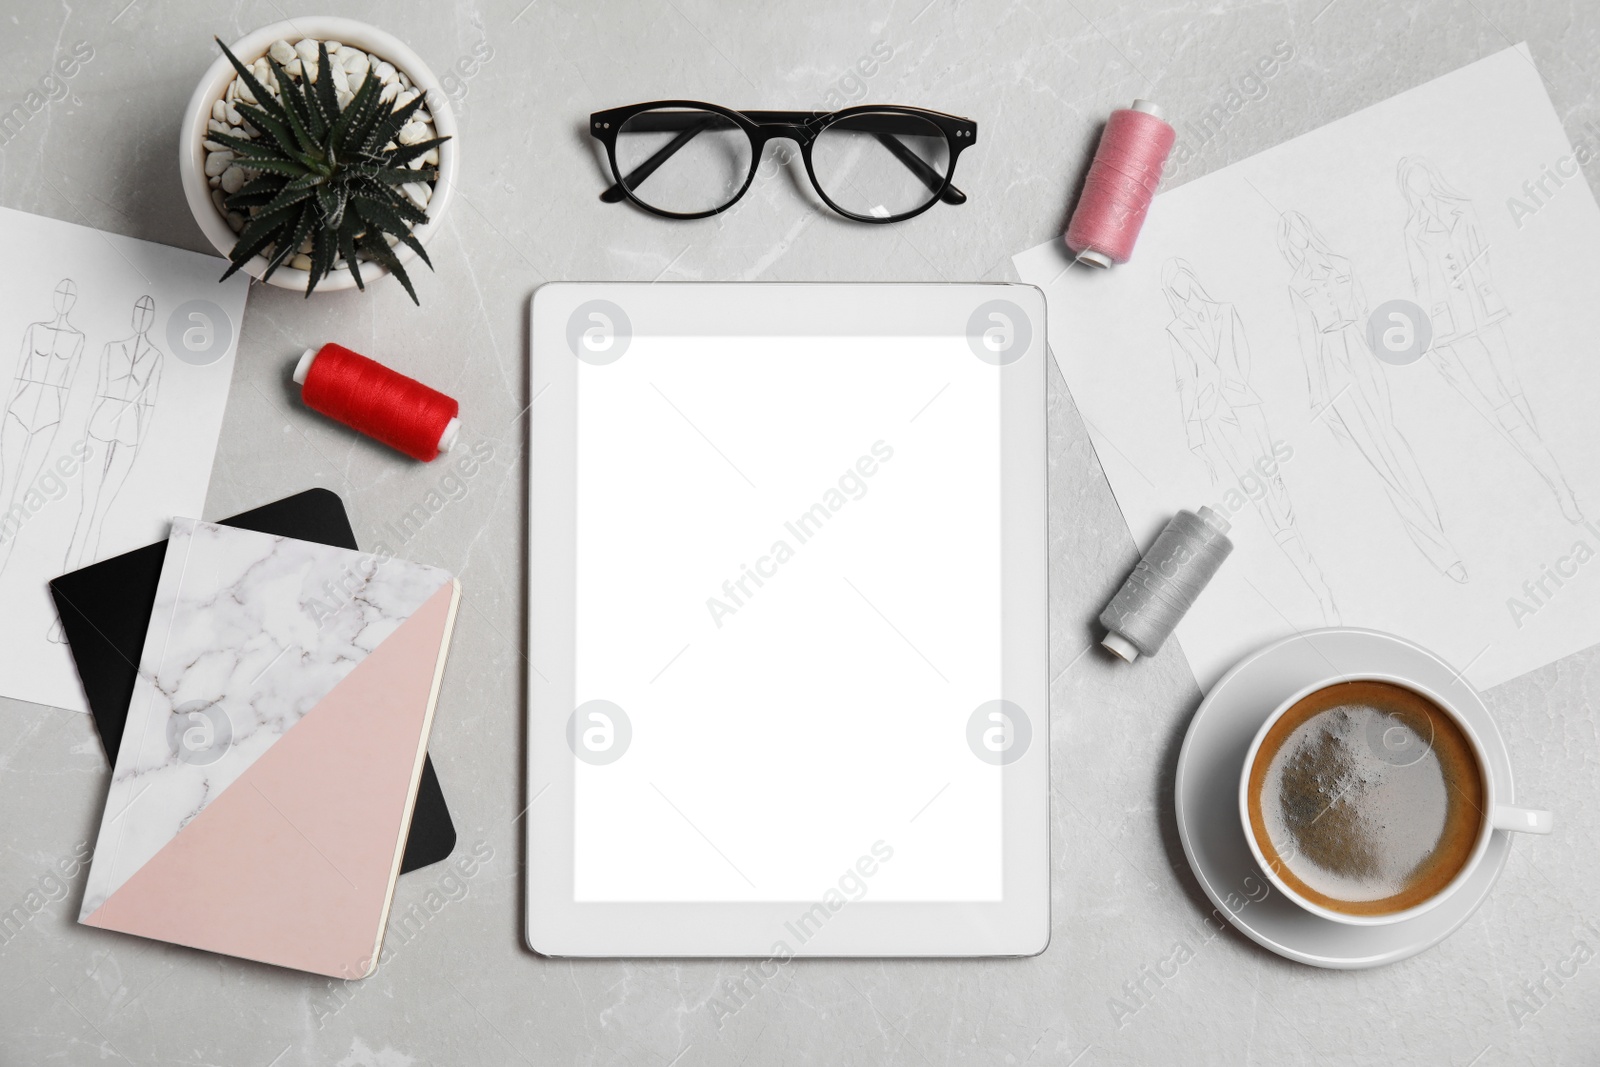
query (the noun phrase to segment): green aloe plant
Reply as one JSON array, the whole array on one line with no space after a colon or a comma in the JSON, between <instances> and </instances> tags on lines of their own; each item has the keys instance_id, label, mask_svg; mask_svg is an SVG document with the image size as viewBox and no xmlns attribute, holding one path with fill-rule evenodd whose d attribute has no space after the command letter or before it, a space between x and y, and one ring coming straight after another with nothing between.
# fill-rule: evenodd
<instances>
[{"instance_id":1,"label":"green aloe plant","mask_svg":"<svg viewBox=\"0 0 1600 1067\"><path fill-rule=\"evenodd\" d=\"M318 77L295 82L273 58L267 57L280 94L276 98L218 38L217 43L256 99L256 107L239 100L234 106L259 135L249 139L211 131L206 138L234 151L239 166L255 176L225 201L229 210L247 213L247 222L232 249L226 279L258 253L270 257L263 281L311 239L310 266L306 296L333 270L336 258L342 256L359 288L364 289L359 263L363 256L391 270L415 303L419 303L412 283L384 235L389 234L408 246L432 269L431 260L410 227L427 221L427 215L399 193L401 184L438 178L434 166L413 169L407 165L448 140L444 136L409 145L397 144L398 133L425 102L422 95L395 109L380 99L380 81L370 69L345 107L338 106L326 45L318 44Z\"/></svg>"}]
</instances>

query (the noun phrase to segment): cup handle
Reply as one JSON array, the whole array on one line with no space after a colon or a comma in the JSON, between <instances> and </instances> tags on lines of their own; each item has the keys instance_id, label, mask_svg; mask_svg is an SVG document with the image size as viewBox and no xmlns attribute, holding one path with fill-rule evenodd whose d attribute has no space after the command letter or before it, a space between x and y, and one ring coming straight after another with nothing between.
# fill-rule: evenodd
<instances>
[{"instance_id":1,"label":"cup handle","mask_svg":"<svg viewBox=\"0 0 1600 1067\"><path fill-rule=\"evenodd\" d=\"M1495 806L1492 813L1491 824L1494 829L1543 835L1550 834L1553 829L1553 814L1547 811L1501 804Z\"/></svg>"}]
</instances>

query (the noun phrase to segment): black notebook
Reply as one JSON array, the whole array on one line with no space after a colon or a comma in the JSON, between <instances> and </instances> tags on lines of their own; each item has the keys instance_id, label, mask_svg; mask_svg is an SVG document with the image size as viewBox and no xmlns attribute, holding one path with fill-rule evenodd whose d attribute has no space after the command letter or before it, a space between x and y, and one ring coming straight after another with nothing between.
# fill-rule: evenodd
<instances>
[{"instance_id":1,"label":"black notebook","mask_svg":"<svg viewBox=\"0 0 1600 1067\"><path fill-rule=\"evenodd\" d=\"M50 589L98 731L110 763L114 765L122 737L165 555L165 541L112 557L51 581ZM340 498L328 489L312 489L220 521L222 525L357 550L358 546ZM401 870L411 871L445 859L455 847L456 833L430 758L425 760Z\"/></svg>"}]
</instances>

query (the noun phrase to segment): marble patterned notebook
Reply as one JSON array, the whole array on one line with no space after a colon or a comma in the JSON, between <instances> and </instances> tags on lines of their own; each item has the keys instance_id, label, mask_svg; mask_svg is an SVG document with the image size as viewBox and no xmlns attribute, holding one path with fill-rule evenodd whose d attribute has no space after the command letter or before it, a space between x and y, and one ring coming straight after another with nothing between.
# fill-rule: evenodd
<instances>
[{"instance_id":1,"label":"marble patterned notebook","mask_svg":"<svg viewBox=\"0 0 1600 1067\"><path fill-rule=\"evenodd\" d=\"M457 580L436 567L182 518L175 518L80 915L85 924L345 979L365 977L376 965L395 879L398 874L459 595Z\"/></svg>"}]
</instances>

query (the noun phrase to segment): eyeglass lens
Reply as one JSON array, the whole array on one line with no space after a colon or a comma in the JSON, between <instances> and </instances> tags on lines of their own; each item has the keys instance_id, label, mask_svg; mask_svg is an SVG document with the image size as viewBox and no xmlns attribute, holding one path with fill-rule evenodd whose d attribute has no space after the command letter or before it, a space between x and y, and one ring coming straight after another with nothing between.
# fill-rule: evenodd
<instances>
[{"instance_id":1,"label":"eyeglass lens","mask_svg":"<svg viewBox=\"0 0 1600 1067\"><path fill-rule=\"evenodd\" d=\"M747 132L730 118L715 112L682 108L645 111L624 121L618 128L615 150L619 174L635 198L656 209L674 213L691 214L719 209L733 200L742 188L750 172L752 148Z\"/></svg>"},{"instance_id":2,"label":"eyeglass lens","mask_svg":"<svg viewBox=\"0 0 1600 1067\"><path fill-rule=\"evenodd\" d=\"M847 213L877 218L892 218L927 206L943 187L950 170L950 145L942 129L924 117L891 112L853 114L836 121L819 132L812 149L812 163L817 183L828 198Z\"/></svg>"}]
</instances>

